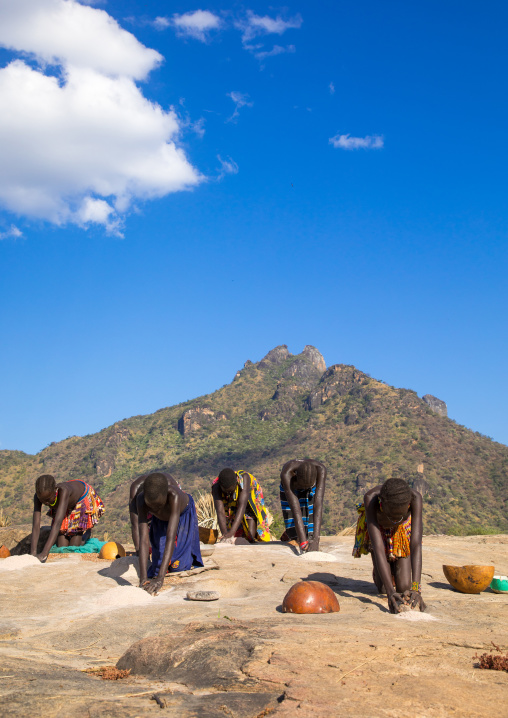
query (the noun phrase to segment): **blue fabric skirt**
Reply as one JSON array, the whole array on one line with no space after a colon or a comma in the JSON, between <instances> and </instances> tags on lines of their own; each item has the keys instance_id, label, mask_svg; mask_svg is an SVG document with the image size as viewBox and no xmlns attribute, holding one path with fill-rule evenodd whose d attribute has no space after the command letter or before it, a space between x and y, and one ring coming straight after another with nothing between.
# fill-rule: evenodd
<instances>
[{"instance_id":1,"label":"blue fabric skirt","mask_svg":"<svg viewBox=\"0 0 508 718\"><path fill-rule=\"evenodd\" d=\"M305 532L309 540L313 538L314 528L314 501L316 490L316 484L309 489L303 490L295 490L294 493L299 502ZM285 527L285 532L290 540L298 540L294 517L287 498L282 482L280 485L280 496L281 506Z\"/></svg>"},{"instance_id":2,"label":"blue fabric skirt","mask_svg":"<svg viewBox=\"0 0 508 718\"><path fill-rule=\"evenodd\" d=\"M174 572L188 570L195 566L202 567L203 565L200 548L198 523L194 500L190 494L187 507L180 516L174 550L168 572ZM148 577L152 578L158 575L166 543L166 538L168 526L168 522L159 519L152 515L149 535L152 551L152 562L147 572Z\"/></svg>"}]
</instances>

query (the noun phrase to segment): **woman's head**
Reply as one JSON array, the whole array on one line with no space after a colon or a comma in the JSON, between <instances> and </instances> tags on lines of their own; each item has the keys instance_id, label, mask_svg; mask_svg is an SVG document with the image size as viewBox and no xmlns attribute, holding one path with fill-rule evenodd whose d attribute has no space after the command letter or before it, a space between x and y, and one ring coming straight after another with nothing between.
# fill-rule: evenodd
<instances>
[{"instance_id":1,"label":"woman's head","mask_svg":"<svg viewBox=\"0 0 508 718\"><path fill-rule=\"evenodd\" d=\"M391 520L403 518L409 509L412 496L411 490L406 481L396 478L389 478L382 486L379 495L380 502L384 514Z\"/></svg>"},{"instance_id":2,"label":"woman's head","mask_svg":"<svg viewBox=\"0 0 508 718\"><path fill-rule=\"evenodd\" d=\"M149 507L156 508L161 508L166 503L168 494L168 483L167 478L162 472L153 472L146 477L143 483L144 500Z\"/></svg>"},{"instance_id":3,"label":"woman's head","mask_svg":"<svg viewBox=\"0 0 508 718\"><path fill-rule=\"evenodd\" d=\"M218 474L219 481L219 485L223 492L227 493L231 493L236 487L237 483L237 475L235 471L230 468L225 468Z\"/></svg>"},{"instance_id":4,"label":"woman's head","mask_svg":"<svg viewBox=\"0 0 508 718\"><path fill-rule=\"evenodd\" d=\"M316 466L309 462L303 461L298 467L296 471L294 487L298 490L307 490L311 488L316 484L317 478L317 470Z\"/></svg>"},{"instance_id":5,"label":"woman's head","mask_svg":"<svg viewBox=\"0 0 508 718\"><path fill-rule=\"evenodd\" d=\"M46 504L52 503L55 497L56 491L56 482L54 476L47 474L39 476L35 483L35 492L41 503Z\"/></svg>"}]
</instances>

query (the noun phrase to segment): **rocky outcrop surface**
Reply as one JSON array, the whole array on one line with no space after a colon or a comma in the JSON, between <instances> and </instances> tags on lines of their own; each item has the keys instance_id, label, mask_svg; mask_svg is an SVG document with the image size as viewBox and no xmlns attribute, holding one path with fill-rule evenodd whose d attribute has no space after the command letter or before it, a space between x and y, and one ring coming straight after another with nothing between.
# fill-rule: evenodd
<instances>
[{"instance_id":1,"label":"rocky outcrop surface","mask_svg":"<svg viewBox=\"0 0 508 718\"><path fill-rule=\"evenodd\" d=\"M292 360L291 364L283 371L275 392L272 397L273 404L261 411L259 415L262 421L277 415L289 418L301 408L302 395L315 387L322 374L322 369L325 365L322 355L313 346L306 346L303 352Z\"/></svg>"},{"instance_id":2,"label":"rocky outcrop surface","mask_svg":"<svg viewBox=\"0 0 508 718\"><path fill-rule=\"evenodd\" d=\"M309 390L314 387L321 377L322 373L313 363L302 356L298 358L283 372L282 377L283 381L287 379L292 380L299 387L300 391L303 389Z\"/></svg>"},{"instance_id":3,"label":"rocky outcrop surface","mask_svg":"<svg viewBox=\"0 0 508 718\"><path fill-rule=\"evenodd\" d=\"M114 457L108 457L106 458L96 459L94 464L97 475L107 479L112 473L116 466Z\"/></svg>"},{"instance_id":4,"label":"rocky outcrop surface","mask_svg":"<svg viewBox=\"0 0 508 718\"><path fill-rule=\"evenodd\" d=\"M116 459L120 446L130 438L131 433L126 427L119 427L116 423L110 431L103 448L93 449L90 455L94 462L94 466L96 473L99 477L107 478L111 476L116 467Z\"/></svg>"},{"instance_id":5,"label":"rocky outcrop surface","mask_svg":"<svg viewBox=\"0 0 508 718\"><path fill-rule=\"evenodd\" d=\"M358 474L356 478L356 490L361 493L365 493L368 487L369 483L369 475L363 472Z\"/></svg>"},{"instance_id":6,"label":"rocky outcrop surface","mask_svg":"<svg viewBox=\"0 0 508 718\"><path fill-rule=\"evenodd\" d=\"M275 392L272 398L272 404L260 412L259 418L263 421L275 416L280 416L290 418L298 409L298 401L301 397L302 391L302 387L296 384L279 383Z\"/></svg>"},{"instance_id":7,"label":"rocky outcrop surface","mask_svg":"<svg viewBox=\"0 0 508 718\"><path fill-rule=\"evenodd\" d=\"M228 418L224 412L215 412L208 408L197 408L186 410L180 418L178 422L178 430L183 436L187 436L191 433L200 429L204 426L220 421L224 421Z\"/></svg>"},{"instance_id":8,"label":"rocky outcrop surface","mask_svg":"<svg viewBox=\"0 0 508 718\"><path fill-rule=\"evenodd\" d=\"M134 643L120 659L116 666L121 669L130 669L132 675L141 675L169 679L195 689L211 689L219 682L229 690L237 688L245 688L245 677L241 671L242 666L249 661L256 646L260 646L270 635L268 630L248 629L241 624L230 626L219 623L192 622L180 631L159 636L153 636Z\"/></svg>"},{"instance_id":9,"label":"rocky outcrop surface","mask_svg":"<svg viewBox=\"0 0 508 718\"><path fill-rule=\"evenodd\" d=\"M0 528L0 545L5 545L10 551L12 555L18 555L30 553L31 536L32 528L30 524L25 524L21 525L16 525ZM38 553L42 552L51 530L51 526L41 526L37 550Z\"/></svg>"},{"instance_id":10,"label":"rocky outcrop surface","mask_svg":"<svg viewBox=\"0 0 508 718\"><path fill-rule=\"evenodd\" d=\"M259 363L259 368L268 368L274 365L278 365L282 363L291 356L288 350L287 345L281 345L276 347L266 354L266 355Z\"/></svg>"},{"instance_id":11,"label":"rocky outcrop surface","mask_svg":"<svg viewBox=\"0 0 508 718\"><path fill-rule=\"evenodd\" d=\"M445 402L432 395L428 394L422 397L423 401L430 407L432 411L444 417L447 417L447 406Z\"/></svg>"},{"instance_id":12,"label":"rocky outcrop surface","mask_svg":"<svg viewBox=\"0 0 508 718\"><path fill-rule=\"evenodd\" d=\"M316 409L334 396L342 396L348 393L354 388L363 384L366 380L366 375L357 370L353 366L337 365L333 365L324 373L317 387L308 395L305 405L308 410ZM350 421L354 423L356 417Z\"/></svg>"},{"instance_id":13,"label":"rocky outcrop surface","mask_svg":"<svg viewBox=\"0 0 508 718\"><path fill-rule=\"evenodd\" d=\"M326 364L324 359L322 355L315 347L311 345L306 345L302 353L303 356L314 365L319 372L321 374L326 371Z\"/></svg>"},{"instance_id":14,"label":"rocky outcrop surface","mask_svg":"<svg viewBox=\"0 0 508 718\"><path fill-rule=\"evenodd\" d=\"M112 431L105 443L106 446L118 448L122 443L130 437L130 432L128 429L115 426Z\"/></svg>"}]
</instances>

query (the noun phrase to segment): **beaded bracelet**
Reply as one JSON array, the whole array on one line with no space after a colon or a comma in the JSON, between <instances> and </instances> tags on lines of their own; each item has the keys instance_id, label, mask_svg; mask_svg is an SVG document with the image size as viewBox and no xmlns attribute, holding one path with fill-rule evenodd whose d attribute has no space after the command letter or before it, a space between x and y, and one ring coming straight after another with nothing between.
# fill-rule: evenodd
<instances>
[{"instance_id":1,"label":"beaded bracelet","mask_svg":"<svg viewBox=\"0 0 508 718\"><path fill-rule=\"evenodd\" d=\"M413 581L411 587L411 591L421 593L421 590L420 583L416 581Z\"/></svg>"}]
</instances>

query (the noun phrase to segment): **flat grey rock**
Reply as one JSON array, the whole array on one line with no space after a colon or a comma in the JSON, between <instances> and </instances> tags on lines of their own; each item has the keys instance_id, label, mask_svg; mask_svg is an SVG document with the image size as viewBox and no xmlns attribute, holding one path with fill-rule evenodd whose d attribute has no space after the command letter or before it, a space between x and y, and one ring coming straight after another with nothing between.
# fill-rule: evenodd
<instances>
[{"instance_id":1,"label":"flat grey rock","mask_svg":"<svg viewBox=\"0 0 508 718\"><path fill-rule=\"evenodd\" d=\"M214 601L220 599L220 593L216 591L188 591L187 594L187 599L197 601Z\"/></svg>"}]
</instances>

